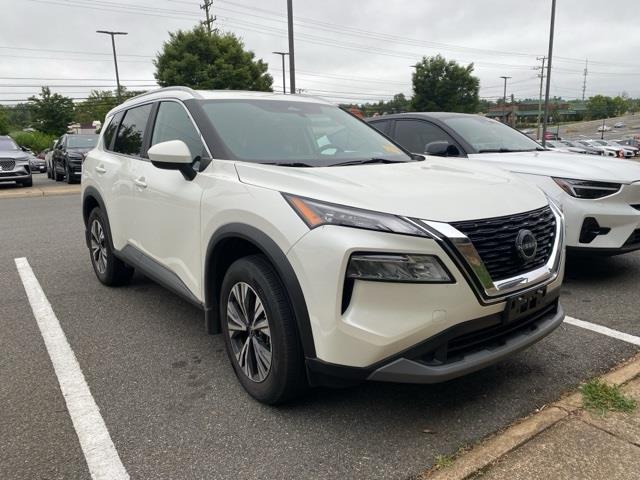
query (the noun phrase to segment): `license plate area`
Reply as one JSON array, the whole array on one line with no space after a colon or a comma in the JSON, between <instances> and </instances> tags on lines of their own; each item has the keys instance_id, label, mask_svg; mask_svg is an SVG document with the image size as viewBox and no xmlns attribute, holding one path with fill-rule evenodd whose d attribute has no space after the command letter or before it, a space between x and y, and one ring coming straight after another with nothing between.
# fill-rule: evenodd
<instances>
[{"instance_id":1,"label":"license plate area","mask_svg":"<svg viewBox=\"0 0 640 480\"><path fill-rule=\"evenodd\" d=\"M503 319L504 323L509 323L531 314L550 303L553 299L548 296L546 287L542 287L531 291L513 296L507 299L505 310L503 314Z\"/></svg>"}]
</instances>

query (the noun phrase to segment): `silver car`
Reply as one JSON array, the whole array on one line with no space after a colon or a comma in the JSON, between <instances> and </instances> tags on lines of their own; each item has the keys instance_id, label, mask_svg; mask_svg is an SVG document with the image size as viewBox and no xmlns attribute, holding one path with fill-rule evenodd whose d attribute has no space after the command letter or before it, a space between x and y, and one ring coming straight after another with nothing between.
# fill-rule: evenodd
<instances>
[{"instance_id":1,"label":"silver car","mask_svg":"<svg viewBox=\"0 0 640 480\"><path fill-rule=\"evenodd\" d=\"M19 186L30 187L33 183L29 155L22 150L14 141L11 137L5 136L0 136L0 182L16 182Z\"/></svg>"}]
</instances>

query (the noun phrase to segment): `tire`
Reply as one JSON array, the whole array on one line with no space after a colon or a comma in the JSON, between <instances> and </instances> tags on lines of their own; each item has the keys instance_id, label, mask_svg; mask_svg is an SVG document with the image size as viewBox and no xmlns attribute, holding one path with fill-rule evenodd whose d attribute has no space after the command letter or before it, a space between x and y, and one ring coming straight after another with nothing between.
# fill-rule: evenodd
<instances>
[{"instance_id":1,"label":"tire","mask_svg":"<svg viewBox=\"0 0 640 480\"><path fill-rule=\"evenodd\" d=\"M280 404L293 399L304 393L308 387L305 370L304 358L294 315L290 307L286 290L274 269L263 255L253 255L236 260L226 272L222 285L220 300L220 315L226 350L238 379L247 392L258 401L271 405ZM254 317L258 301L262 304L262 313L247 323L247 317ZM244 298L245 309L241 309L238 298ZM254 310L253 314L245 315L246 310ZM252 301L252 296L258 299Z\"/></svg>"},{"instance_id":2,"label":"tire","mask_svg":"<svg viewBox=\"0 0 640 480\"><path fill-rule=\"evenodd\" d=\"M33 185L33 178L31 177L27 180L21 181L20 184L23 187L32 187Z\"/></svg>"},{"instance_id":3,"label":"tire","mask_svg":"<svg viewBox=\"0 0 640 480\"><path fill-rule=\"evenodd\" d=\"M66 183L69 184L74 184L76 183L75 179L74 179L69 167L67 165L66 172Z\"/></svg>"},{"instance_id":4,"label":"tire","mask_svg":"<svg viewBox=\"0 0 640 480\"><path fill-rule=\"evenodd\" d=\"M126 264L115 256L109 227L106 217L100 208L96 206L89 215L88 225L89 233L89 249L92 266L97 277L103 285L112 286L119 286L127 284L130 280L135 270Z\"/></svg>"}]
</instances>

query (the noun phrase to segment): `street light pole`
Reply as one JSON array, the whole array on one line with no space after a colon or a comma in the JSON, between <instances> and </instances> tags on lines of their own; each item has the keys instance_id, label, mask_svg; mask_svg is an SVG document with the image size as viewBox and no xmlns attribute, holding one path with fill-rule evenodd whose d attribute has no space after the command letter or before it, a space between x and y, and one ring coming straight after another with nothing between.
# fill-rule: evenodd
<instances>
[{"instance_id":1,"label":"street light pole","mask_svg":"<svg viewBox=\"0 0 640 480\"><path fill-rule=\"evenodd\" d=\"M285 56L290 54L286 52L275 51L271 53L275 54L280 55L282 59L282 70L283 90L283 94L286 94L286 85L285 64Z\"/></svg>"},{"instance_id":2,"label":"street light pole","mask_svg":"<svg viewBox=\"0 0 640 480\"><path fill-rule=\"evenodd\" d=\"M546 87L544 111L543 125L542 146L546 147L546 138L549 110L549 102L551 78L552 57L553 51L554 32L555 24L556 0L552 0L552 6L550 26L549 46L547 60L547 72Z\"/></svg>"},{"instance_id":3,"label":"street light pole","mask_svg":"<svg viewBox=\"0 0 640 480\"><path fill-rule=\"evenodd\" d=\"M110 35L111 39L114 61L115 68L117 87L117 98L120 103L121 100L121 88L118 69L116 50L114 37L117 35L125 35L129 34L126 32L108 31L100 30L95 32L97 33Z\"/></svg>"},{"instance_id":4,"label":"street light pole","mask_svg":"<svg viewBox=\"0 0 640 480\"><path fill-rule=\"evenodd\" d=\"M505 125L507 122L506 102L506 96L507 80L513 77L503 76L499 77L503 79L504 79L504 87L503 100L504 120Z\"/></svg>"},{"instance_id":5,"label":"street light pole","mask_svg":"<svg viewBox=\"0 0 640 480\"><path fill-rule=\"evenodd\" d=\"M289 51L289 59L290 81L290 92L294 94L296 93L295 72L295 62L294 47L293 24L293 11L292 0L287 0L288 31Z\"/></svg>"}]
</instances>

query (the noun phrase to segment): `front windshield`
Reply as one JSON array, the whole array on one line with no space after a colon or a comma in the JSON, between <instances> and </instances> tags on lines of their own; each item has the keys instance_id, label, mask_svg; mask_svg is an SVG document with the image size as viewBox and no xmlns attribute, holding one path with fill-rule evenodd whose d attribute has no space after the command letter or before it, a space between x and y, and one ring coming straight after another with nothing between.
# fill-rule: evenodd
<instances>
[{"instance_id":1,"label":"front windshield","mask_svg":"<svg viewBox=\"0 0 640 480\"><path fill-rule=\"evenodd\" d=\"M16 143L10 138L0 138L0 151L16 151L20 150L20 149Z\"/></svg>"},{"instance_id":2,"label":"front windshield","mask_svg":"<svg viewBox=\"0 0 640 480\"><path fill-rule=\"evenodd\" d=\"M443 122L456 132L468 143L472 146L476 153L493 152L516 152L542 150L541 146L527 136L501 123L494 120L479 116L455 116L448 118L442 118Z\"/></svg>"},{"instance_id":3,"label":"front windshield","mask_svg":"<svg viewBox=\"0 0 640 480\"><path fill-rule=\"evenodd\" d=\"M257 99L239 100L202 100L201 105L232 159L253 162L297 166L312 166L316 167L376 161L403 162L413 159L371 127L335 106L302 101L290 101Z\"/></svg>"},{"instance_id":4,"label":"front windshield","mask_svg":"<svg viewBox=\"0 0 640 480\"><path fill-rule=\"evenodd\" d=\"M68 136L68 148L83 149L91 149L96 146L99 135L79 135L75 136Z\"/></svg>"}]
</instances>

